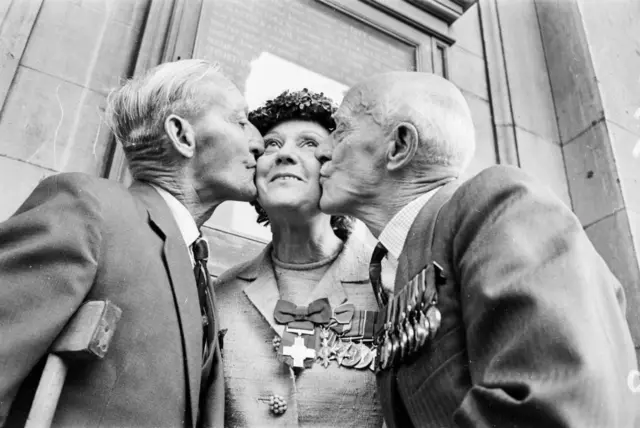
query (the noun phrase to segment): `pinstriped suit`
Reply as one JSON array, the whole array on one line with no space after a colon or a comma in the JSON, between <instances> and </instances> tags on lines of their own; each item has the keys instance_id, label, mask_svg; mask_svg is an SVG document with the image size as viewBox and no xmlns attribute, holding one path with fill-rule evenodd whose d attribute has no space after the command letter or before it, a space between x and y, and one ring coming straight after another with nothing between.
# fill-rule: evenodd
<instances>
[{"instance_id":1,"label":"pinstriped suit","mask_svg":"<svg viewBox=\"0 0 640 428\"><path fill-rule=\"evenodd\" d=\"M434 242L425 238L424 226L435 214L436 208L427 203L413 223L399 261L395 285L396 292L430 262L427 253L433 244L434 257L444 268L448 280L440 289L441 327L432 344L396 370L381 373L377 378L388 427L520 427L633 428L639 402L629 390L626 381L629 371L637 368L633 345L625 317L625 298L620 284L591 245L578 220L559 200L516 168L496 166L486 170L459 187L443 208L438 220Z\"/></svg>"}]
</instances>

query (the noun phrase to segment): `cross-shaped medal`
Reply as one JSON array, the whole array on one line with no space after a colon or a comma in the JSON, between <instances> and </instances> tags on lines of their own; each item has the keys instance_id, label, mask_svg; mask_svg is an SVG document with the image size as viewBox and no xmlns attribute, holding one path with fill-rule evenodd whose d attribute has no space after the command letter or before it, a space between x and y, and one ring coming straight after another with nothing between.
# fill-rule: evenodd
<instances>
[{"instance_id":1,"label":"cross-shaped medal","mask_svg":"<svg viewBox=\"0 0 640 428\"><path fill-rule=\"evenodd\" d=\"M282 355L293 357L293 366L302 368L304 365L304 360L310 358L315 360L316 354L316 350L307 348L304 343L304 339L300 336L294 337L294 344L291 346L283 346Z\"/></svg>"}]
</instances>

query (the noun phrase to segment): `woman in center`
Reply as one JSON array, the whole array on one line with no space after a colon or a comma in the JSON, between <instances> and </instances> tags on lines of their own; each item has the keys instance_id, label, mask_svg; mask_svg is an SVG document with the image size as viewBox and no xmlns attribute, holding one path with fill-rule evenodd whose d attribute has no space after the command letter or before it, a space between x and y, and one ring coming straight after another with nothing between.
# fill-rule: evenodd
<instances>
[{"instance_id":1,"label":"woman in center","mask_svg":"<svg viewBox=\"0 0 640 428\"><path fill-rule=\"evenodd\" d=\"M228 330L224 340L223 355L226 389L225 427L381 427L383 423L377 396L374 369L375 353L371 343L377 305L369 280L368 265L372 248L350 235L352 225L348 218L324 215L318 207L321 191L319 177L320 165L314 156L315 147L335 128L332 116L336 108L330 99L306 90L296 92L286 92L249 114L249 119L264 136L265 152L257 161L256 177L258 222L271 226L273 241L254 259L233 268L221 275L215 284L221 327Z\"/></svg>"}]
</instances>

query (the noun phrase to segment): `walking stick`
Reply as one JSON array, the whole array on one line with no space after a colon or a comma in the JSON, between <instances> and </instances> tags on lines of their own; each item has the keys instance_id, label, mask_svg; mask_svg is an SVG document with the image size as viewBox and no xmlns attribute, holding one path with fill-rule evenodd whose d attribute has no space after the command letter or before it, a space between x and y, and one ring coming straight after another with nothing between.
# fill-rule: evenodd
<instances>
[{"instance_id":1,"label":"walking stick","mask_svg":"<svg viewBox=\"0 0 640 428\"><path fill-rule=\"evenodd\" d=\"M90 301L83 304L70 320L52 345L51 352L48 356L28 417L25 428L50 428L66 375L68 367L67 363L73 360L87 360L103 358L107 351L121 313L121 309L107 300L105 301Z\"/></svg>"}]
</instances>

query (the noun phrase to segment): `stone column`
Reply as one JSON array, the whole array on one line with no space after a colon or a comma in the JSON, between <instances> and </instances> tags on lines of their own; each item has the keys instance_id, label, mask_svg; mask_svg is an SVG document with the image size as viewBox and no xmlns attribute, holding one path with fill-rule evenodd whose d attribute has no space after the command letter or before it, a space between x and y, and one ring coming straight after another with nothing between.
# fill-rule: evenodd
<instances>
[{"instance_id":1,"label":"stone column","mask_svg":"<svg viewBox=\"0 0 640 428\"><path fill-rule=\"evenodd\" d=\"M505 0L479 0L482 20L482 33L486 55L487 71L499 163L518 166L551 188L562 201L570 207L572 203L567 184L567 179L546 63L535 7L532 2Z\"/></svg>"},{"instance_id":2,"label":"stone column","mask_svg":"<svg viewBox=\"0 0 640 428\"><path fill-rule=\"evenodd\" d=\"M640 50L637 26L640 21L640 3L635 0L621 0L609 2L598 2L591 0L534 0L536 8L556 112L560 143L564 156L573 208L596 248L623 284L627 298L627 316L638 355L640 356L640 270L638 261L640 213L640 160L632 155L634 145L640 138L640 122L634 119L633 114L640 105Z\"/></svg>"}]
</instances>

